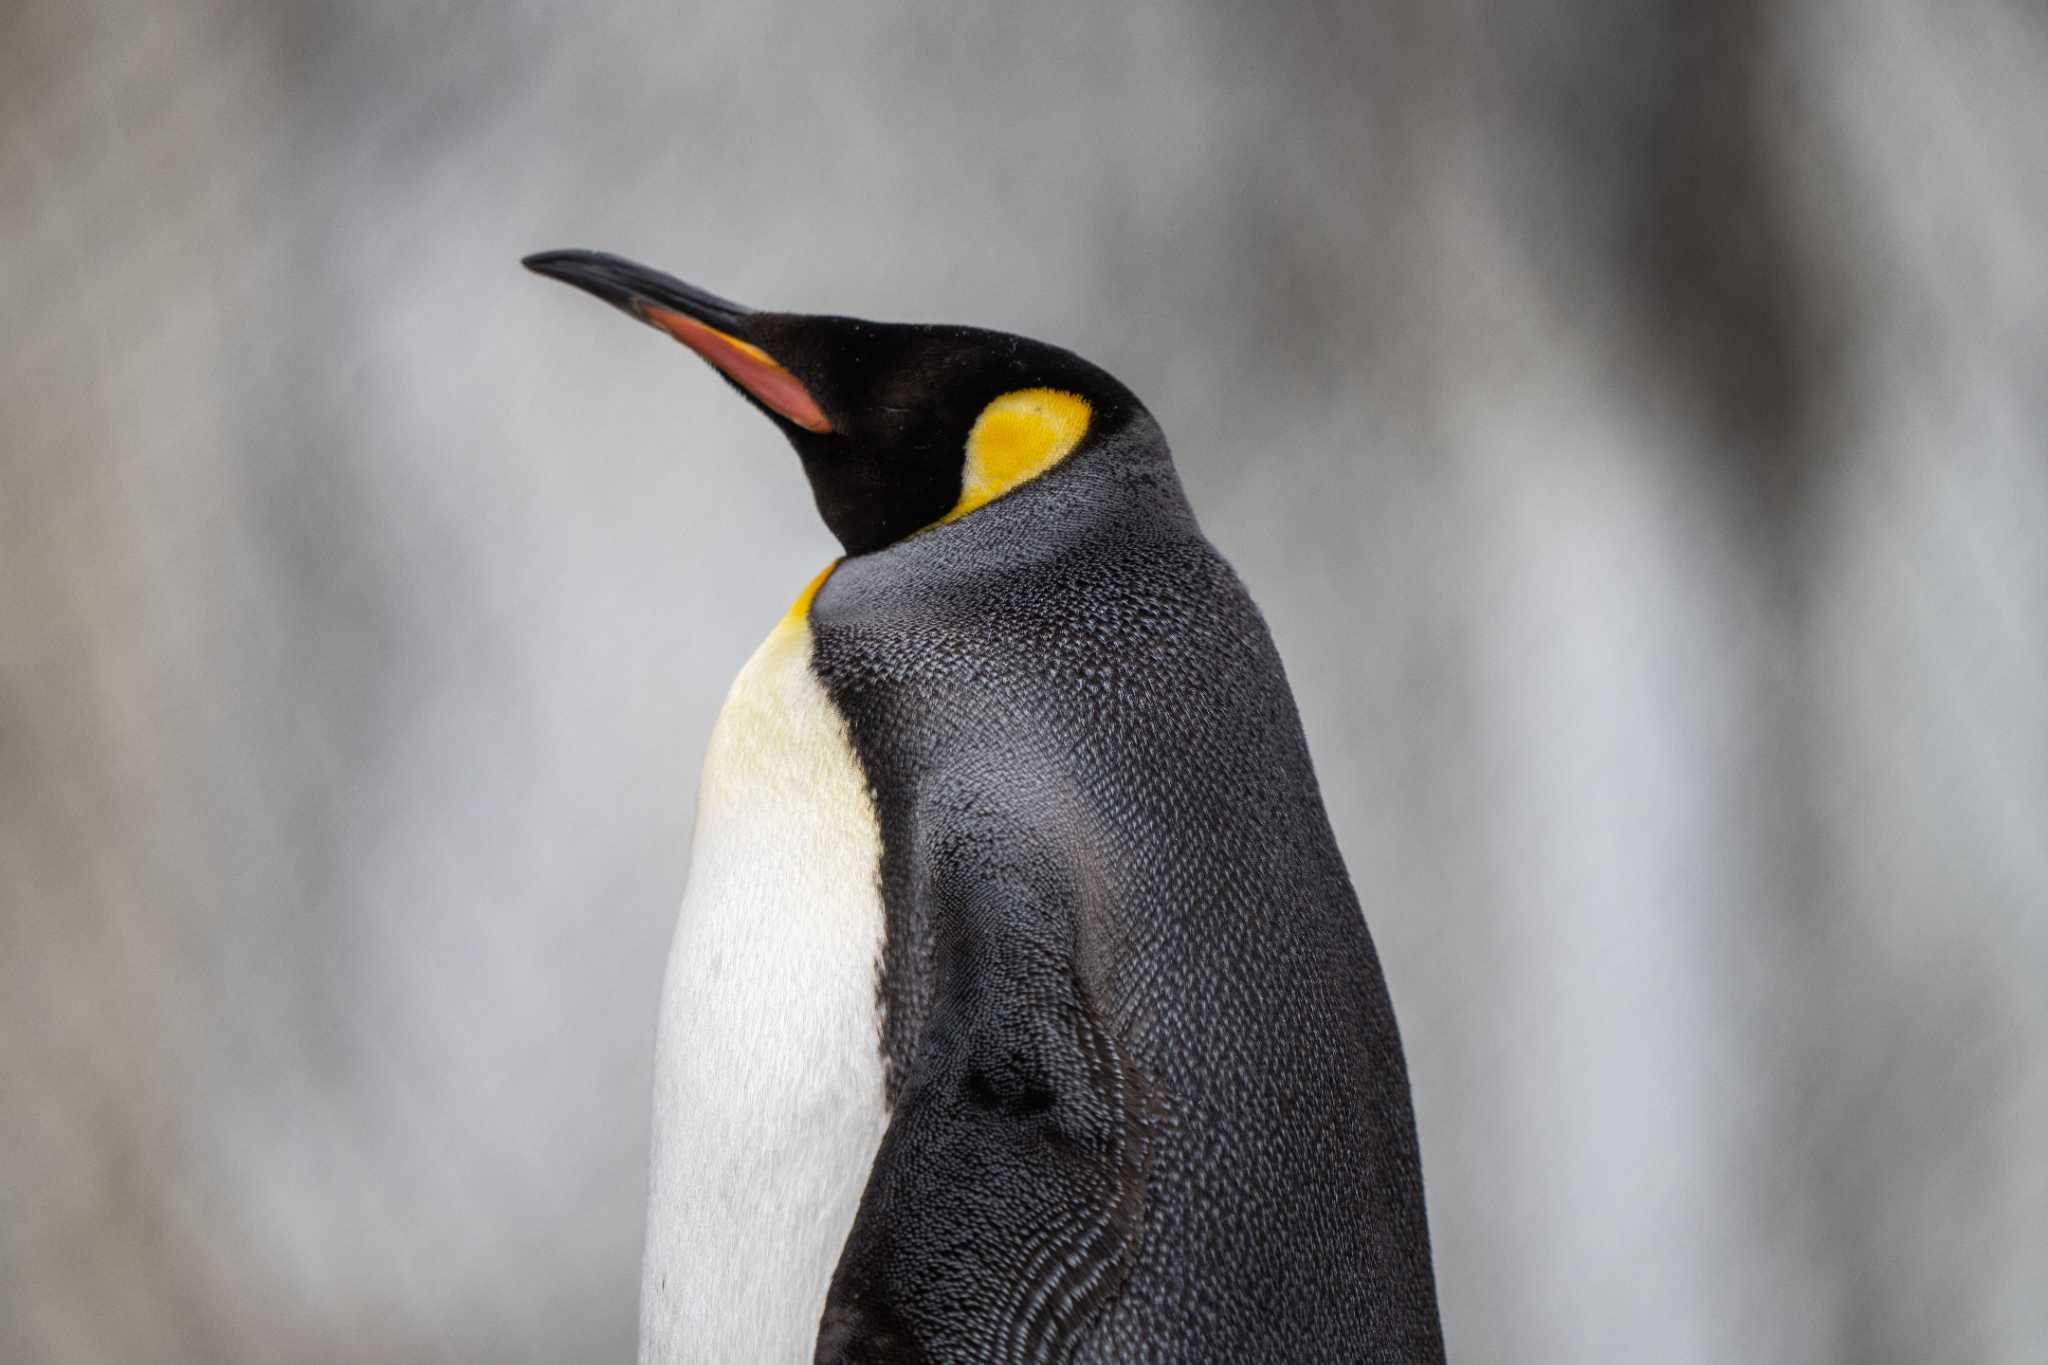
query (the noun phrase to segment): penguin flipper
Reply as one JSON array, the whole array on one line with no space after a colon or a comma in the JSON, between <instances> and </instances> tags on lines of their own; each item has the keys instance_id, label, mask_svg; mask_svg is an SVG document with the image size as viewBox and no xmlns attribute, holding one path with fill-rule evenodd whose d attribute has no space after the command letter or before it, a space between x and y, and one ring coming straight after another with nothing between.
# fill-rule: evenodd
<instances>
[{"instance_id":1,"label":"penguin flipper","mask_svg":"<svg viewBox=\"0 0 2048 1365\"><path fill-rule=\"evenodd\" d=\"M932 1002L827 1298L815 1359L821 1365L972 1359L1030 1362L1062 1360L1102 1307L1113 1300L1135 1262L1143 1226L1151 1126L1149 1094L1112 1022L1096 1003L1107 990L1088 945L1104 916L1072 890L1078 880L1044 858L1018 857L1013 849L1007 858L965 860L934 879L935 978Z\"/></svg>"}]
</instances>

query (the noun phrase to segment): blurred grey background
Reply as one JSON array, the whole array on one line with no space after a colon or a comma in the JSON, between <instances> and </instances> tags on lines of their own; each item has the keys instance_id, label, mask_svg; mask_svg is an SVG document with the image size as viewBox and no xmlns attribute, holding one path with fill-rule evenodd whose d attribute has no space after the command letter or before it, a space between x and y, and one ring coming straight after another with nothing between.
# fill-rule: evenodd
<instances>
[{"instance_id":1,"label":"blurred grey background","mask_svg":"<svg viewBox=\"0 0 2048 1365\"><path fill-rule=\"evenodd\" d=\"M0 11L0 1351L5 1362L618 1361L631 1355L652 1030L705 734L730 674L833 548L780 439L681 349L516 266L539 247L607 247L758 305L995 325L1067 343L1126 378L1163 420L1205 526L1254 587L1279 639L1403 1021L1415 1084L1449 1346L1466 1362L2042 1362L2048 1345L2048 11L2024 0L826 6L9 0Z\"/></svg>"}]
</instances>

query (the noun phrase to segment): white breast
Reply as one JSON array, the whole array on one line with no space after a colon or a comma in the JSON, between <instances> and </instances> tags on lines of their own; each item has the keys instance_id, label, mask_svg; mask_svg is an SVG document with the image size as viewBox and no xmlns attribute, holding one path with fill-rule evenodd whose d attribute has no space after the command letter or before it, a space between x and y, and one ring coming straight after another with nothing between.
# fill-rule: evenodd
<instances>
[{"instance_id":1,"label":"white breast","mask_svg":"<svg viewBox=\"0 0 2048 1365\"><path fill-rule=\"evenodd\" d=\"M711 739L701 786L691 872L667 969L656 1063L652 1168L642 1293L641 1362L809 1362L830 1280L885 1125L876 993L883 924L878 877L880 841L875 812L841 717L810 670L810 630L798 609L770 634L736 679Z\"/></svg>"}]
</instances>

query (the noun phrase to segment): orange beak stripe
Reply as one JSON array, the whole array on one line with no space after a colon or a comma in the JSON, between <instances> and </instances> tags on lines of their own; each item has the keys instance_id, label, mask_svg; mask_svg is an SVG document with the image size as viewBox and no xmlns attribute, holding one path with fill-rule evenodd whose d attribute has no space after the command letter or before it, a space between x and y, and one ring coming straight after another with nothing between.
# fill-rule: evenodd
<instances>
[{"instance_id":1,"label":"orange beak stripe","mask_svg":"<svg viewBox=\"0 0 2048 1365\"><path fill-rule=\"evenodd\" d=\"M767 407L801 428L821 434L833 431L829 420L799 381L762 349L673 310L643 303L637 306L643 317L701 356Z\"/></svg>"}]
</instances>

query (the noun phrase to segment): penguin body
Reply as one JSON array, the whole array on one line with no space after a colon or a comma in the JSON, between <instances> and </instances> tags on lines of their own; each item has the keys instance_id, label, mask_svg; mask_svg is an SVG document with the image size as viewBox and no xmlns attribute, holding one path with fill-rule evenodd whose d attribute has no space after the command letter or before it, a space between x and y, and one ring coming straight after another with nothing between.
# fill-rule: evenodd
<instances>
[{"instance_id":1,"label":"penguin body","mask_svg":"<svg viewBox=\"0 0 2048 1365\"><path fill-rule=\"evenodd\" d=\"M751 313L628 263L574 252L528 263L601 295L692 345L783 428L803 458L823 516L848 550L742 671L710 746L690 881L665 991L642 1319L642 1361L942 1362L1431 1361L1443 1358L1414 1127L1400 1043L1376 956L1326 818L1285 674L1256 607L1194 521L1157 425L1121 384L1069 353L1002 334Z\"/></svg>"},{"instance_id":2,"label":"penguin body","mask_svg":"<svg viewBox=\"0 0 2048 1365\"><path fill-rule=\"evenodd\" d=\"M644 1361L808 1361L827 1288L887 1120L877 1025L876 971L885 927L879 880L880 835L867 783L840 716L813 670L811 632L800 601L771 632L736 678L710 738L700 788L690 876L671 948L657 1044L651 1165L641 1307Z\"/></svg>"}]
</instances>

